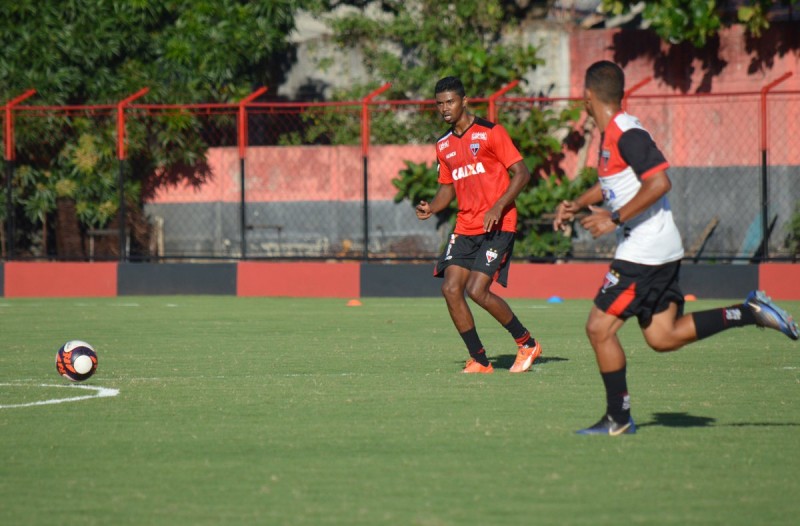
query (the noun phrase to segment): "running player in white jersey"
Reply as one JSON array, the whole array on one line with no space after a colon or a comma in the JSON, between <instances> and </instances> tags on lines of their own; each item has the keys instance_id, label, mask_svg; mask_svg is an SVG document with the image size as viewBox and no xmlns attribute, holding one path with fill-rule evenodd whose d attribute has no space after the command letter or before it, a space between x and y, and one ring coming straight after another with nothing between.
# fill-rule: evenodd
<instances>
[{"instance_id":1,"label":"running player in white jersey","mask_svg":"<svg viewBox=\"0 0 800 526\"><path fill-rule=\"evenodd\" d=\"M790 315L778 307L761 291L752 291L742 304L683 315L684 298L679 285L680 262L684 255L681 238L673 219L667 195L672 186L666 170L670 166L650 135L635 118L622 111L621 103L624 92L624 73L620 67L610 61L599 61L588 67L585 78L584 101L587 112L602 131L598 167L599 182L573 201L564 201L557 206L554 230L562 229L585 207L591 212L580 222L595 238L615 231L618 241L615 257L596 297L586 325L586 331L595 354L606 391L606 414L594 425L577 432L583 434L617 435L635 433L636 427L630 413L630 402L626 378L626 357L616 334L627 319L636 316L648 346L659 352L674 351L687 344L730 328L752 325L777 329L796 341L800 336L799 327ZM602 202L606 203L607 209L596 206Z\"/></svg>"}]
</instances>

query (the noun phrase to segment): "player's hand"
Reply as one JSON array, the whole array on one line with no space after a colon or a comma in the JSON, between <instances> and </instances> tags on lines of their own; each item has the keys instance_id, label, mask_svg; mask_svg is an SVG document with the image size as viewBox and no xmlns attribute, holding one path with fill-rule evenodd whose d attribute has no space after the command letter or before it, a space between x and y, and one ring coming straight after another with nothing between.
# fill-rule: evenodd
<instances>
[{"instance_id":1,"label":"player's hand","mask_svg":"<svg viewBox=\"0 0 800 526\"><path fill-rule=\"evenodd\" d=\"M581 225L590 232L594 239L614 231L617 226L611 219L611 212L604 208L593 206L589 206L590 214L581 220Z\"/></svg>"},{"instance_id":2,"label":"player's hand","mask_svg":"<svg viewBox=\"0 0 800 526\"><path fill-rule=\"evenodd\" d=\"M419 220L425 220L432 216L432 212L429 203L423 200L422 199L415 208L416 214Z\"/></svg>"},{"instance_id":3,"label":"player's hand","mask_svg":"<svg viewBox=\"0 0 800 526\"><path fill-rule=\"evenodd\" d=\"M492 208L485 213L483 221L484 231L488 232L497 227L500 226L500 220L502 213L502 208L498 208L497 206L493 206Z\"/></svg>"},{"instance_id":4,"label":"player's hand","mask_svg":"<svg viewBox=\"0 0 800 526\"><path fill-rule=\"evenodd\" d=\"M553 222L553 231L566 230L568 226L568 223L572 221L581 208L573 201L563 200L557 207L556 212L556 216Z\"/></svg>"}]
</instances>

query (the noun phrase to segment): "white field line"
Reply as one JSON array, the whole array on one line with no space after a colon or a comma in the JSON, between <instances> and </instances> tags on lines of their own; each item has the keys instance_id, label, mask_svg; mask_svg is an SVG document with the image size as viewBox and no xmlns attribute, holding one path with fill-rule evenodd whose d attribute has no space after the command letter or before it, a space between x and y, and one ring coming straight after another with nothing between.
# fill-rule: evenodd
<instances>
[{"instance_id":1,"label":"white field line","mask_svg":"<svg viewBox=\"0 0 800 526\"><path fill-rule=\"evenodd\" d=\"M42 384L38 384L37 387L76 389L94 391L94 394L44 400L19 404L14 404L0 405L0 409L28 407L79 401L95 398L111 397L119 395L119 390L110 388L92 386L76 385ZM30 385L9 383L0 383L0 387L30 387Z\"/></svg>"}]
</instances>

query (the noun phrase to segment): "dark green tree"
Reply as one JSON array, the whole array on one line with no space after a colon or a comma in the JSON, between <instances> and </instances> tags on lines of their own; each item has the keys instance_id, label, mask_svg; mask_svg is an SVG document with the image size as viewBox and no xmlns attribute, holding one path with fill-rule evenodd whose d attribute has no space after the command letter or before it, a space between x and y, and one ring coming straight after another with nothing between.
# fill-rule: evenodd
<instances>
[{"instance_id":1,"label":"dark green tree","mask_svg":"<svg viewBox=\"0 0 800 526\"><path fill-rule=\"evenodd\" d=\"M287 34L294 28L294 14L302 0L274 0L266 3L229 0L179 0L166 2L154 0L98 0L44 1L20 0L0 4L0 97L7 101L29 88L37 89L36 105L84 105L113 104L145 86L151 88L144 101L161 103L224 102L237 101L258 86L273 84L287 64ZM119 207L116 179L114 114L69 116L50 114L44 119L27 119L17 135L18 169L14 184L18 204L24 206L26 217L43 224L60 199L74 201L76 214L84 227L102 227L114 218ZM126 205L134 214L140 209L141 193L173 177L152 178L199 163L208 145L200 138L197 119L176 112L147 120L130 119L128 156L133 169L126 187Z\"/></svg>"},{"instance_id":2,"label":"dark green tree","mask_svg":"<svg viewBox=\"0 0 800 526\"><path fill-rule=\"evenodd\" d=\"M674 44L686 41L699 48L705 46L710 37L716 36L723 27L736 23L742 23L751 36L758 37L770 26L768 15L770 10L777 4L794 5L798 0L751 0L743 2L708 0L645 0L642 18L650 23L655 32L664 40ZM640 0L602 0L602 7L605 12L617 15L630 12L632 8L642 3ZM736 12L735 18L726 14Z\"/></svg>"}]
</instances>

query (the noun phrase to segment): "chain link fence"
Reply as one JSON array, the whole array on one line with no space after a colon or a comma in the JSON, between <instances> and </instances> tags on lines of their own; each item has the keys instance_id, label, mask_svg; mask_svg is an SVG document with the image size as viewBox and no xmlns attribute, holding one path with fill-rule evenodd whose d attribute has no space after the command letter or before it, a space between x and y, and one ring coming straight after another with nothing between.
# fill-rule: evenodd
<instances>
[{"instance_id":1,"label":"chain link fence","mask_svg":"<svg viewBox=\"0 0 800 526\"><path fill-rule=\"evenodd\" d=\"M75 107L7 106L0 129L7 147L3 162L6 195L1 208L3 259L66 260L347 259L411 260L435 257L446 237L450 225L417 221L409 201L394 202L397 190L393 183L400 172L420 165L429 169L435 162L434 140L446 130L431 101L386 101L366 99L337 103L251 102L244 104L166 105L131 104L123 110L126 153L119 156L119 108L115 106ZM800 169L800 146L795 139L800 121L800 93L777 91L766 96L759 93L669 96L630 96L625 109L642 121L671 163L671 202L689 259L717 261L792 260L796 257ZM599 133L583 115L571 127L584 140L579 148L566 148L553 166L530 167L533 173L546 173L555 166L571 179L580 168L596 166ZM513 114L549 106L560 107L571 101L501 97L497 99L470 99L472 110L503 123ZM613 255L613 236L594 240L578 226L574 231L570 256L577 259L604 259Z\"/></svg>"},{"instance_id":2,"label":"chain link fence","mask_svg":"<svg viewBox=\"0 0 800 526\"><path fill-rule=\"evenodd\" d=\"M5 195L3 211L4 252L6 260L19 259L51 259L55 255L67 260L85 260L117 258L119 254L120 244L114 222L119 198L119 175L113 147L116 124L114 107L19 107L14 110L12 156L6 148L5 165Z\"/></svg>"}]
</instances>

